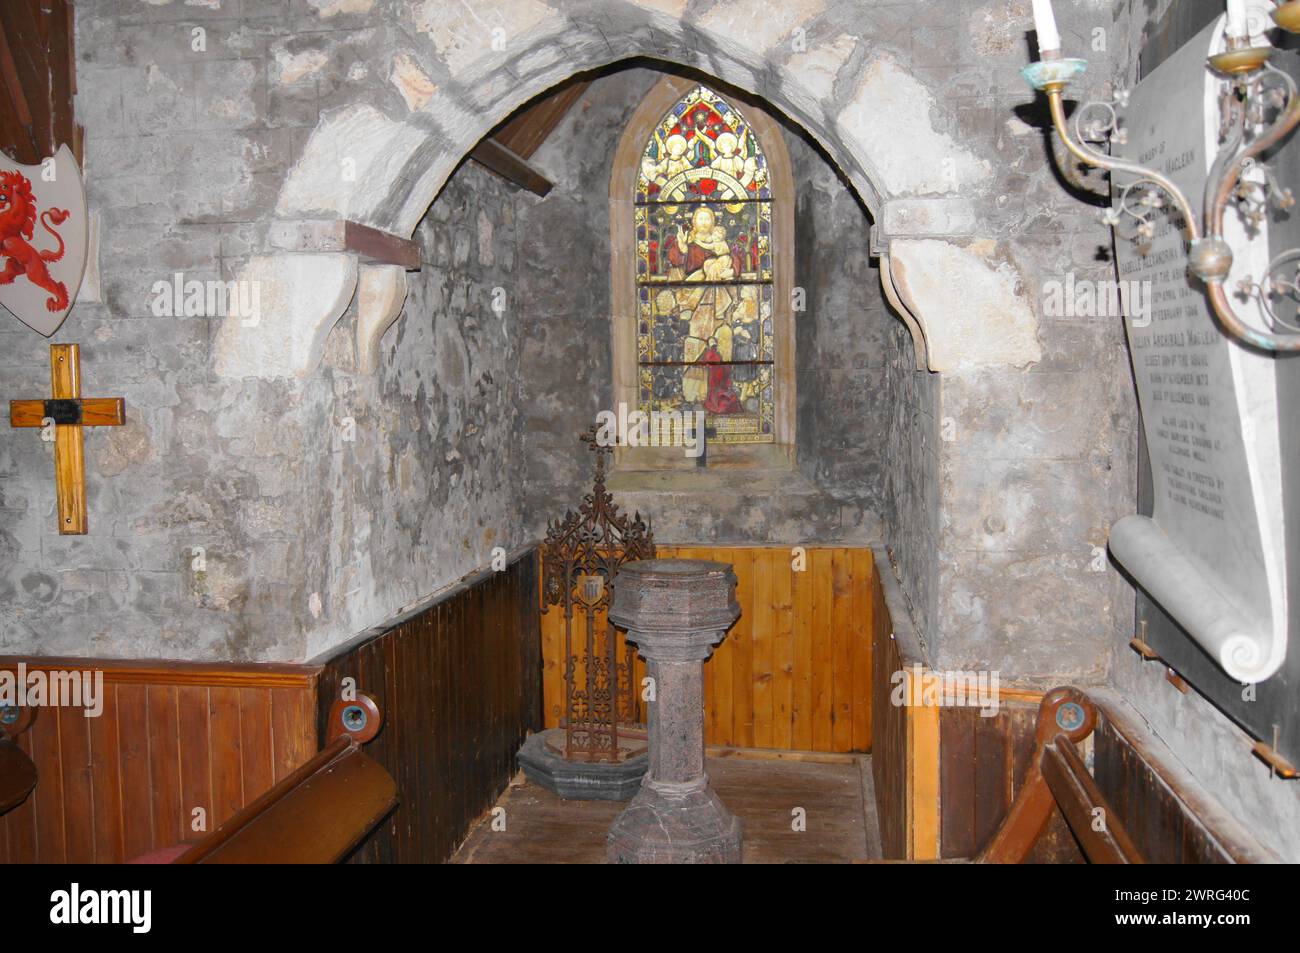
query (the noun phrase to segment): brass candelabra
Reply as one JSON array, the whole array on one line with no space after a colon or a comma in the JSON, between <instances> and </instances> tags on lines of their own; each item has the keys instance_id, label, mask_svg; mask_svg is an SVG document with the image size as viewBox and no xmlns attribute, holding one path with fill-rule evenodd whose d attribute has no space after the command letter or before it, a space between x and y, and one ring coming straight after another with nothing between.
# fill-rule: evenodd
<instances>
[{"instance_id":1,"label":"brass candelabra","mask_svg":"<svg viewBox=\"0 0 1300 953\"><path fill-rule=\"evenodd\" d=\"M1282 187L1262 156L1286 140L1300 123L1300 96L1293 78L1269 62L1275 51L1271 45L1253 45L1249 35L1227 35L1222 50L1207 57L1207 66L1220 80L1220 149L1208 175L1203 216L1198 216L1187 196L1169 177L1154 169L1109 154L1104 147L1126 141L1118 116L1128 101L1128 92L1119 89L1108 102L1089 102L1076 111L1073 123L1067 121L1063 92L1088 69L1086 60L1062 57L1053 21L1050 28L1052 49L1043 44L1044 30L1040 22L1041 59L1022 70L1028 82L1047 96L1054 128L1071 154L1088 166L1133 178L1120 186L1118 201L1103 219L1117 230L1127 219L1136 223L1138 236L1149 238L1154 234L1153 217L1166 207L1165 195L1182 216L1189 247L1189 271L1205 284L1209 303L1225 330L1240 341L1267 351L1300 352L1300 323L1281 314L1279 301L1300 304L1300 249L1287 250L1273 259L1261 281L1251 277L1238 282L1234 295L1242 300L1258 299L1270 327L1259 330L1239 316L1226 285L1235 256L1223 232L1228 205L1234 205L1248 228L1256 228L1267 219L1269 205L1284 209L1296 204L1291 190ZM1300 0L1290 0L1270 13L1278 28L1300 34Z\"/></svg>"}]
</instances>

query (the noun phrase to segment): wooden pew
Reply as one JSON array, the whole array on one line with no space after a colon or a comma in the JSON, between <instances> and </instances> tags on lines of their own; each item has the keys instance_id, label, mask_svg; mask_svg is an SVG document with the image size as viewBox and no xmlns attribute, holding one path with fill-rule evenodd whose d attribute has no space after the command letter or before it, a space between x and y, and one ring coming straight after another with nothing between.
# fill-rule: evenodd
<instances>
[{"instance_id":1,"label":"wooden pew","mask_svg":"<svg viewBox=\"0 0 1300 953\"><path fill-rule=\"evenodd\" d=\"M300 864L326 864L340 861L396 806L396 783L384 768L364 754L356 740L344 734L329 744L325 749L177 859L180 864L289 863Z\"/></svg>"},{"instance_id":2,"label":"wooden pew","mask_svg":"<svg viewBox=\"0 0 1300 953\"><path fill-rule=\"evenodd\" d=\"M1054 807L1058 807L1088 860L1098 864L1140 864L1146 861L1123 826L1123 821L1101 792L1075 746L1093 733L1097 723L1097 709L1088 696L1076 688L1062 687L1047 693L1039 708L1034 752L1025 782L1006 819L975 862L980 863L1021 863L1026 859L1047 826Z\"/></svg>"},{"instance_id":3,"label":"wooden pew","mask_svg":"<svg viewBox=\"0 0 1300 953\"><path fill-rule=\"evenodd\" d=\"M133 863L333 863L341 860L397 805L397 785L388 771L365 754L361 747L379 732L383 717L373 699L361 694L354 702L336 702L330 714L328 743L317 754L197 843L174 845L137 858ZM23 803L38 782L35 765L14 739L30 726L38 711L33 708L0 708L0 815Z\"/></svg>"},{"instance_id":4,"label":"wooden pew","mask_svg":"<svg viewBox=\"0 0 1300 953\"><path fill-rule=\"evenodd\" d=\"M142 859L138 862L169 862L181 864L238 864L263 863L323 864L340 862L370 833L397 804L397 786L387 770L364 753L361 746L377 734L382 722L378 706L367 696L361 694L355 702L337 702L330 714L330 740L321 751L192 847L184 844Z\"/></svg>"}]
</instances>

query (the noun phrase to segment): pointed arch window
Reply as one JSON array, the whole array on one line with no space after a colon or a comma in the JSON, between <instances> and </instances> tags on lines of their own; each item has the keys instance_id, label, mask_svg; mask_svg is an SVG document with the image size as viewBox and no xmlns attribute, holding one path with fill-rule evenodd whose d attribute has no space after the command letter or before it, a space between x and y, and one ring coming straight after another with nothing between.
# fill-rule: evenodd
<instances>
[{"instance_id":1,"label":"pointed arch window","mask_svg":"<svg viewBox=\"0 0 1300 953\"><path fill-rule=\"evenodd\" d=\"M620 147L611 184L613 213L616 389L627 404L645 412L704 412L710 461L758 465L793 461L793 335L788 309L792 279L792 188L784 143L775 121L752 102L738 106L733 94L723 94L706 85L670 76L654 88L638 109ZM661 453L651 466L675 466L674 455Z\"/></svg>"}]
</instances>

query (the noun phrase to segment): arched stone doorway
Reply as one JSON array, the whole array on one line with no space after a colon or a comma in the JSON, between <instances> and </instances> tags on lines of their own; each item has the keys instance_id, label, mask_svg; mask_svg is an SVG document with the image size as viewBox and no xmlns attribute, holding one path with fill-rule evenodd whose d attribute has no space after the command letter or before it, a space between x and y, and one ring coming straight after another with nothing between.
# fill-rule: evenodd
<instances>
[{"instance_id":1,"label":"arched stone doorway","mask_svg":"<svg viewBox=\"0 0 1300 953\"><path fill-rule=\"evenodd\" d=\"M346 219L407 238L453 170L481 138L524 102L578 73L641 56L691 68L766 100L809 133L845 175L877 223L888 286L932 371L987 365L1024 365L1039 358L1034 314L1018 287L1017 273L980 234L975 208L993 178L991 160L942 128L945 106L895 55L874 49L860 26L817 0L773 7L759 0L720 4L695 17L684 0L637 0L601 4L508 0L451 6L430 0L413 4L343 4L366 7L365 23L383 23L355 68L366 76L352 102L323 114L279 191L271 221ZM289 254L256 257L246 275L266 288L268 319L255 327L229 320L216 341L216 368L225 377L306 376L318 362L326 335L350 301L360 279L351 255ZM390 305L400 297L400 278L390 271L365 279L380 315L365 322L370 330L395 318ZM958 315L942 304L953 282L968 286L967 307Z\"/></svg>"},{"instance_id":2,"label":"arched stone doorway","mask_svg":"<svg viewBox=\"0 0 1300 953\"><path fill-rule=\"evenodd\" d=\"M762 98L814 138L872 212L885 289L929 370L980 380L960 392L963 401L992 388L1014 402L1022 373L1043 357L1032 290L1037 274L1023 275L1023 262L1036 256L983 218L1009 186L992 143L962 136L959 110L928 84L896 45L876 45L856 8L835 8L815 0L774 8L758 0L718 3L697 17L683 0L639 0L600 4L503 0L450 7L436 2L368 4L358 23L388 25L345 52L358 59L356 91L321 116L280 187L266 223L345 218L403 237L409 236L451 173L475 144L523 102L577 73L638 56L678 64ZM1005 572L993 567L1027 547L1035 552L1033 577L1050 585L1069 575L1068 589L1106 605L1103 588L1037 553L1045 547L1070 546L1069 564L1104 541L1104 519L1081 540L1036 536L1033 527L1054 523L1055 492L1027 471L1014 521L995 513L979 526L943 515L966 482L945 477L948 455L983 424L934 426L939 435L901 444L916 459L893 478L909 512L897 521L900 573L915 596L922 626L953 624L964 633L954 661L993 659L979 644L992 631L1012 653L1019 622L1001 618ZM385 329L398 318L404 290L400 271L359 265L347 254L270 253L250 259L246 276L262 283L265 320L252 329L229 319L214 341L214 367L222 378L311 377L329 334L360 288L356 352L372 356ZM938 420L938 403L919 398L895 428L906 433L909 420ZM1036 460L1049 449L1033 430L1015 455ZM982 35L972 21L979 42L995 43L996 56L1018 63L1016 45ZM973 506L998 509L1003 494L990 485ZM951 466L991 473L983 463L957 455ZM1111 510L1101 495L1085 504L1089 513ZM981 569L979 553L992 546L998 560ZM1047 658L1034 653L1028 669L1037 670Z\"/></svg>"},{"instance_id":3,"label":"arched stone doorway","mask_svg":"<svg viewBox=\"0 0 1300 953\"><path fill-rule=\"evenodd\" d=\"M1128 456L1133 413L1126 351L1116 328L1034 314L1044 279L1108 272L1093 256L1104 234L1088 207L1060 189L1037 129L1021 118L1035 98L1019 77L1031 24L1026 6L1011 0L902 4L736 0L456 0L303 0L282 25L272 4L160 5L150 22L204 21L211 53L200 58L165 29L148 49L134 41L145 5L86 10L77 28L99 52L79 63L87 115L88 190L105 212L105 303L80 309L67 331L132 371L121 392L139 412L121 438L136 441L102 461L103 473L150 472L152 492L90 473L92 492L119 493L120 525L152 531L154 548L129 560L106 552L89 565L121 573L129 589L131 631L149 631L160 614L195 658L233 650L257 658L299 658L341 641L486 561L483 537L511 488L464 489L498 462L485 450L471 467L455 456L475 421L437 401L396 408L371 400L380 391L413 405L444 381L463 385L471 363L452 332L421 380L393 365L415 323L401 315L405 273L342 254L277 247L271 233L306 222L351 220L406 239L467 151L517 106L579 71L637 56L681 64L756 94L816 138L875 216L877 247L902 310L916 312L931 369L943 372L941 400L910 392L897 408L889 454L896 493L915 502L883 533L899 554L899 572L932 634L937 666L1001 665L1005 675L1099 671L1122 610L1108 574L1091 569L1114 516L1132 511ZM183 323L149 314L148 289L180 267L260 283L261 321L205 316ZM34 645L47 624L65 654L89 652L72 613L34 607L21 641ZM19 565L40 558L39 519L27 518L20 533ZM159 654L175 646L104 635L115 654ZM471 314L448 294L438 333L490 314ZM175 553L204 545L210 570L196 579ZM436 242L472 241L434 220L425 229ZM1093 8L1078 4L1071 30L1092 26ZM1104 82L1111 63L1099 55L1089 76ZM208 94L193 100L195 71ZM155 598L157 572L171 588ZM1040 602L1060 608L1041 622Z\"/></svg>"}]
</instances>

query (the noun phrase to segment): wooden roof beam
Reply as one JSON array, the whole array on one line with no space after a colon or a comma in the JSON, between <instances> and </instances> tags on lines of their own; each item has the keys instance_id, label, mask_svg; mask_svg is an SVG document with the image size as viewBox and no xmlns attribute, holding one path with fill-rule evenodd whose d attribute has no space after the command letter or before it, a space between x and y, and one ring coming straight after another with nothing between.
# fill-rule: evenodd
<instances>
[{"instance_id":1,"label":"wooden roof beam","mask_svg":"<svg viewBox=\"0 0 1300 953\"><path fill-rule=\"evenodd\" d=\"M515 185L543 197L549 193L553 187L553 183L533 167L528 161L494 139L489 138L481 141L469 155L471 159Z\"/></svg>"},{"instance_id":2,"label":"wooden roof beam","mask_svg":"<svg viewBox=\"0 0 1300 953\"><path fill-rule=\"evenodd\" d=\"M491 137L524 159L530 159L559 124L590 85L589 80L573 83L554 93L535 102L505 121L497 130L492 133Z\"/></svg>"},{"instance_id":3,"label":"wooden roof beam","mask_svg":"<svg viewBox=\"0 0 1300 953\"><path fill-rule=\"evenodd\" d=\"M508 119L470 153L472 159L516 185L544 197L554 185L528 162L590 85L589 80L571 83L553 94L543 97Z\"/></svg>"}]
</instances>

